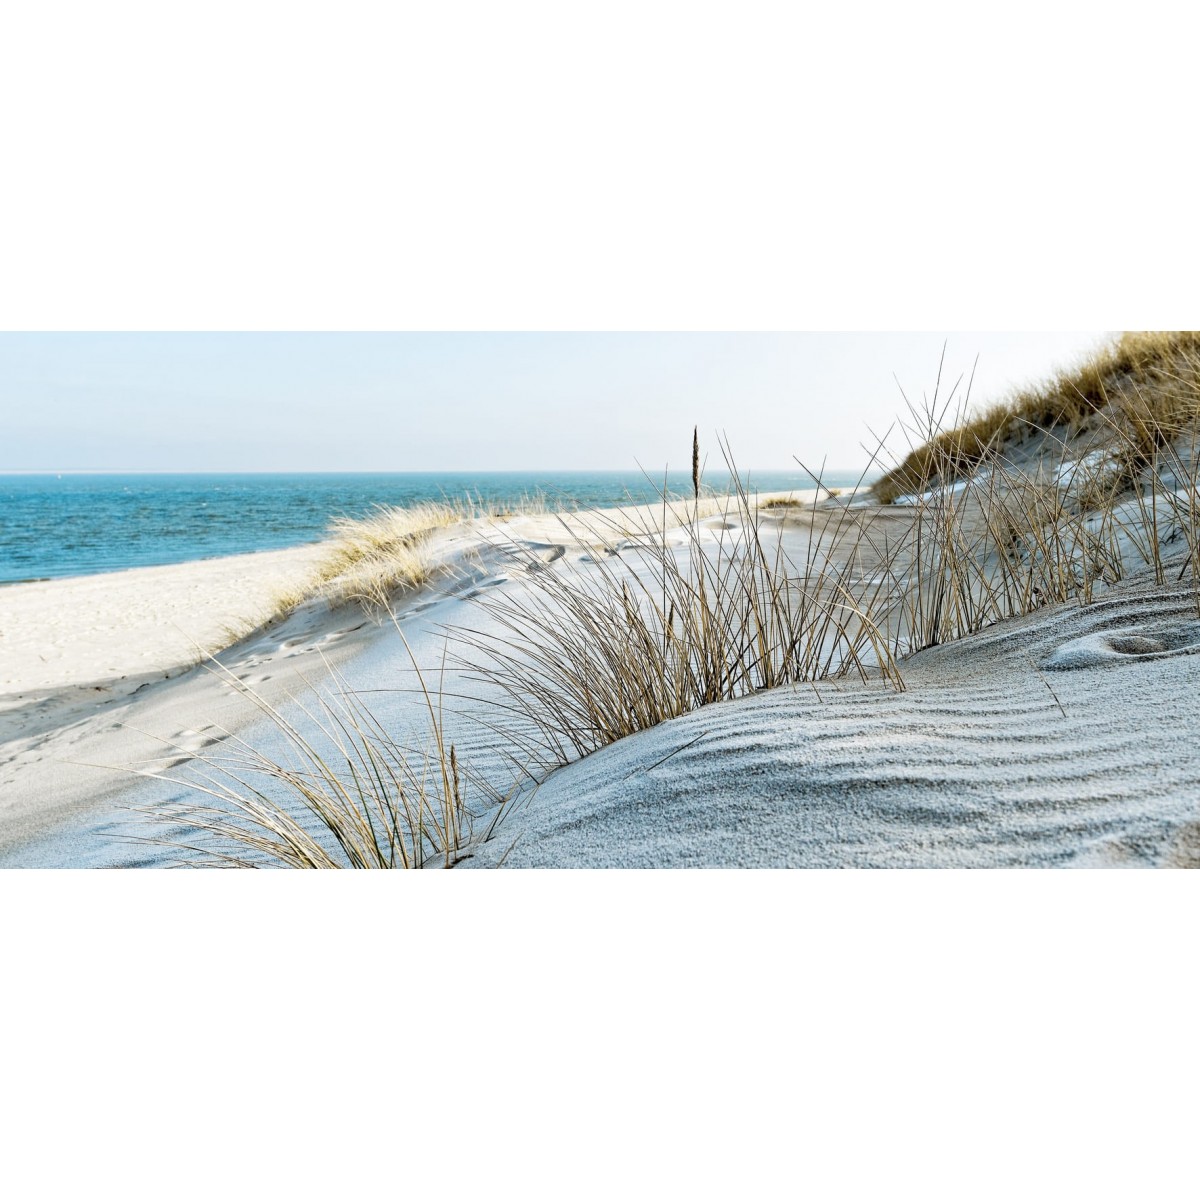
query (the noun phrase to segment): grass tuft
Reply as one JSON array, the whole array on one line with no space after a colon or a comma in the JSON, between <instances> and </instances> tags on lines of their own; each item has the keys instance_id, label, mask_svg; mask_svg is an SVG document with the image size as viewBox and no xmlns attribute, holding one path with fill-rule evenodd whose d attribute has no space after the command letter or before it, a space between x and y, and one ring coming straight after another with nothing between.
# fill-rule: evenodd
<instances>
[{"instance_id":1,"label":"grass tuft","mask_svg":"<svg viewBox=\"0 0 1200 1200\"><path fill-rule=\"evenodd\" d=\"M390 612L395 595L421 587L436 575L440 568L431 543L437 531L472 518L476 509L469 503L426 503L404 508L379 505L364 518L338 517L329 524L331 540L311 579L274 597L272 608L274 618L289 613L312 599L322 599L335 606L356 602L373 615L383 616Z\"/></svg>"},{"instance_id":2,"label":"grass tuft","mask_svg":"<svg viewBox=\"0 0 1200 1200\"><path fill-rule=\"evenodd\" d=\"M495 632L453 631L461 664L485 687L501 717L494 725L533 759L551 767L702 706L768 688L853 675L903 689L902 662L911 655L1052 604L1085 603L1134 571L1146 568L1160 585L1189 578L1200 606L1200 334L1130 334L1085 365L957 427L945 428L959 384L943 400L940 374L930 403L909 409L910 452L873 490L884 505L807 505L784 523L761 516L789 501L757 503L738 482L724 499L701 493L698 430L693 432L693 498L662 498L659 508L559 517L569 540L597 548L587 573L513 550L525 586L499 590L476 600L495 620ZM245 866L266 858L296 866L411 866L458 861L475 836L466 805L466 774L441 725L441 704L420 681L430 729L425 749L403 752L360 702L344 690L314 718L320 737L305 738L274 709L264 708L299 758L281 766L252 750L200 787L216 804L177 811L176 819L213 839L219 860ZM391 511L345 525L327 568L341 595L373 603L393 588L425 576L404 555L422 556L432 530L452 519L440 512ZM740 479L727 446L721 446L732 480ZM970 404L970 383L955 416Z\"/></svg>"},{"instance_id":3,"label":"grass tuft","mask_svg":"<svg viewBox=\"0 0 1200 1200\"><path fill-rule=\"evenodd\" d=\"M214 668L253 702L286 743L287 756L272 756L231 734L222 751L190 765L188 771L172 779L208 799L196 803L178 802L165 809L142 810L157 820L185 831L188 838L147 838L143 841L185 852L181 864L246 867L279 866L306 868L412 868L456 865L472 841L474 816L468 806L468 786L476 785L499 815L506 798L470 775L445 733L440 692L432 694L413 658L428 723L422 746L403 747L330 667L333 692L319 695L293 719L218 666Z\"/></svg>"},{"instance_id":4,"label":"grass tuft","mask_svg":"<svg viewBox=\"0 0 1200 1200\"><path fill-rule=\"evenodd\" d=\"M1131 471L1148 461L1153 437L1178 435L1196 415L1195 399L1200 389L1200 331L1126 333L1073 367L1056 373L1048 382L1018 390L1011 397L967 418L965 402L947 429L944 412L936 414L935 427L925 427L904 459L875 483L872 494L880 503L889 504L902 496L918 495L932 486L947 486L971 474L994 452L1011 452L1032 437L1050 435L1065 443L1089 433L1094 446L1119 439L1124 446L1131 438L1139 443L1128 465Z\"/></svg>"},{"instance_id":5,"label":"grass tuft","mask_svg":"<svg viewBox=\"0 0 1200 1200\"><path fill-rule=\"evenodd\" d=\"M899 689L904 685L874 613L883 598L877 577L862 575L852 544L838 549L855 525L852 518L826 527L812 517L813 544L803 561L794 563L785 552L781 530L764 526L754 499L738 484L710 520L700 516L703 500L696 500L691 520L670 537L670 504L664 494L657 525L648 518L630 535L628 525L614 531L596 514L587 539L606 548L586 576L567 568L547 572L530 560L528 589L476 601L493 617L500 632L452 631L464 650L463 664L521 731L527 745L536 745L551 761L564 762L699 707L767 688L851 674L880 676ZM727 448L723 449L732 479L740 478Z\"/></svg>"}]
</instances>

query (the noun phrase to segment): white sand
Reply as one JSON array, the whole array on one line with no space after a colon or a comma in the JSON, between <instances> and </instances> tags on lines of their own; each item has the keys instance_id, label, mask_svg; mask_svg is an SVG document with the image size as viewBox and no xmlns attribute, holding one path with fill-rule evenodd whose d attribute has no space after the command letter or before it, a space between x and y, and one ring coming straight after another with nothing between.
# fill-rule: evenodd
<instances>
[{"instance_id":1,"label":"white sand","mask_svg":"<svg viewBox=\"0 0 1200 1200\"><path fill-rule=\"evenodd\" d=\"M76 758L125 767L145 756L149 747L121 724L146 719L157 733L177 733L190 724L180 716L191 706L190 694L179 695L178 680L189 675L205 694L213 683L192 669L209 650L230 643L230 630L246 630L271 611L273 598L309 578L322 551L313 545L296 549L0 587L0 845L26 817L46 818L88 796L108 794L118 783L110 773L73 765ZM154 719L164 709L173 713L169 729Z\"/></svg>"},{"instance_id":2,"label":"white sand","mask_svg":"<svg viewBox=\"0 0 1200 1200\"><path fill-rule=\"evenodd\" d=\"M228 626L249 627L271 610L271 599L311 577L324 549L313 547L0 588L0 633L4 664L0 689L0 863L7 848L49 836L51 849L37 860L60 865L110 862L107 842L87 834L93 816L102 825L122 810L139 783L127 774L133 769L160 770L212 747L259 718L258 710L200 660L202 649L229 642ZM248 635L217 656L217 662L270 703L281 703L356 657L364 660L351 684L394 688L409 659L396 633L351 604L332 610L322 601L311 601L283 621ZM441 660L440 622L458 620L477 588L504 582L508 556L502 547L509 539L551 563L562 554L561 540L575 532L580 555L594 546L593 522L542 515L437 531L433 547L448 569L437 585L400 603L402 611L419 626L405 631L426 652L422 666L436 670ZM597 518L601 536L616 538L661 515L657 509L629 508L608 511ZM55 843L53 832L63 821L83 820L67 842ZM391 701L399 724L411 718L408 695ZM380 665L366 652L382 641L385 648Z\"/></svg>"},{"instance_id":3,"label":"white sand","mask_svg":"<svg viewBox=\"0 0 1200 1200\"><path fill-rule=\"evenodd\" d=\"M477 865L620 867L769 867L1200 866L1200 760L1194 735L1200 727L1200 632L1192 593L1127 587L1100 603L1022 618L957 643L923 652L905 663L906 692L848 682L778 690L703 709L606 748L554 774L471 863Z\"/></svg>"},{"instance_id":4,"label":"white sand","mask_svg":"<svg viewBox=\"0 0 1200 1200\"><path fill-rule=\"evenodd\" d=\"M1127 583L1087 608L1073 606L1003 624L965 641L920 654L904 665L905 692L851 682L781 690L708 707L626 740L551 774L531 796L526 792L465 866L896 866L1195 865L1200 862L1200 789L1194 734L1200 720L1200 627L1190 592ZM279 737L227 683L201 669L73 713L66 724L49 719L0 745L0 865L157 865L167 854L122 840L146 834L146 818L129 812L130 806L164 807L192 797L182 786L79 765L184 767L191 756L213 751L231 729L267 752L280 752ZM405 650L394 630L367 620L359 610L313 603L219 656L231 671L274 703L326 678L325 657L401 740L424 726ZM509 538L550 570L592 571L597 539L582 523L543 515L441 534L436 547L453 572L402 604L399 622L423 669L436 677L443 655L442 625L496 628L473 598L523 589L530 576L495 543ZM509 780L511 745L461 677L451 676L450 732L463 758L501 787ZM247 590L268 574L268 556L254 556L239 567ZM63 581L44 595L69 610L81 581ZM135 574L165 586L179 568L110 577L118 593ZM788 538L804 538L805 520L786 524ZM77 613L73 637L100 603Z\"/></svg>"},{"instance_id":5,"label":"white sand","mask_svg":"<svg viewBox=\"0 0 1200 1200\"><path fill-rule=\"evenodd\" d=\"M197 661L205 653L230 643L229 630L243 631L261 622L274 597L308 579L322 551L314 545L289 550L238 556L58 580L10 585L0 588L0 719L28 708L31 700L49 699L58 706L72 692L128 693L147 681L173 674Z\"/></svg>"}]
</instances>

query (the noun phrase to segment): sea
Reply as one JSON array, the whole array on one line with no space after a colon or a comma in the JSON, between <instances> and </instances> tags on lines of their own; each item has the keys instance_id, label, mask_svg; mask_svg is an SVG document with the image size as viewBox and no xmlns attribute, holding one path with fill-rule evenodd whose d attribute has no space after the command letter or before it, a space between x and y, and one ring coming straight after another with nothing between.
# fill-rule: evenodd
<instances>
[{"instance_id":1,"label":"sea","mask_svg":"<svg viewBox=\"0 0 1200 1200\"><path fill-rule=\"evenodd\" d=\"M321 541L334 517L367 515L378 506L408 506L428 501L466 500L491 510L510 509L531 498L555 510L570 511L658 499L664 486L674 495L691 495L691 474L679 472L652 480L637 471L463 472L252 474L0 474L0 584L67 577L285 548ZM812 477L800 471L746 472L742 483L760 493L814 487ZM852 487L860 481L857 471L826 471L821 480L828 487ZM724 491L732 483L728 475L705 473L704 486Z\"/></svg>"}]
</instances>

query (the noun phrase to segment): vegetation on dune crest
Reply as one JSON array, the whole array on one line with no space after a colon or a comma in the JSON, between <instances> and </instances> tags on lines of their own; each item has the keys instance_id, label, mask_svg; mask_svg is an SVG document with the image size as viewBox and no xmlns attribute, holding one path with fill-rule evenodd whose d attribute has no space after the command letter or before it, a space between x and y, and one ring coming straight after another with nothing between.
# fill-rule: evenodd
<instances>
[{"instance_id":1,"label":"vegetation on dune crest","mask_svg":"<svg viewBox=\"0 0 1200 1200\"><path fill-rule=\"evenodd\" d=\"M1196 420L1200 390L1200 332L1130 332L1073 367L1058 372L1046 382L1020 391L965 420L970 390L951 421L947 420L955 391L940 412L929 413L911 429L917 443L903 460L873 485L872 494L881 504L953 483L973 473L987 458L1005 454L1037 434L1047 434L1063 443L1090 432L1096 445L1115 444L1126 458L1128 471L1144 468L1154 453L1181 435Z\"/></svg>"},{"instance_id":2,"label":"vegetation on dune crest","mask_svg":"<svg viewBox=\"0 0 1200 1200\"><path fill-rule=\"evenodd\" d=\"M418 588L432 577L436 566L430 552L430 542L435 531L461 522L470 515L462 506L427 503L405 508L379 508L365 518L338 518L331 525L333 540L323 569L322 594L335 602L357 601L368 609L386 612L395 592Z\"/></svg>"},{"instance_id":3,"label":"vegetation on dune crest","mask_svg":"<svg viewBox=\"0 0 1200 1200\"><path fill-rule=\"evenodd\" d=\"M289 613L310 599L323 598L334 604L357 602L369 611L386 612L395 592L418 588L431 578L437 566L430 552L430 542L435 532L465 519L469 515L462 506L445 503L425 503L406 508L379 506L362 518L340 517L330 523L331 539L313 577L302 586L277 596L274 607L278 613Z\"/></svg>"},{"instance_id":4,"label":"vegetation on dune crest","mask_svg":"<svg viewBox=\"0 0 1200 1200\"><path fill-rule=\"evenodd\" d=\"M698 430L692 434L693 497L684 503L663 498L658 521L600 514L563 522L569 537L597 548L585 573L530 558L524 585L477 600L494 618L491 632L452 631L462 662L490 692L498 730L531 762L550 767L702 706L782 684L809 684L854 673L902 689L904 659L1013 617L1067 601L1083 603L1143 567L1160 586L1188 580L1200 608L1200 333L1128 334L1095 358L950 430L942 424L958 388L910 413L923 440L872 490L875 500L906 498L903 504L861 504L862 485L836 504L759 503L739 486L721 502L702 495ZM287 769L251 754L240 766L270 787L251 786L236 774L203 787L216 807L181 810L181 822L289 866L454 864L473 838L460 790L463 769L441 728L441 701L424 692L432 747L415 753L397 749L386 730L357 700L344 697L322 731L340 771L274 713L301 760ZM346 596L384 604L440 514L427 512L347 523L333 568ZM279 789L309 816L298 825ZM508 801L493 794L492 825ZM804 534L786 551L784 527ZM727 447L722 447L733 480L739 477Z\"/></svg>"},{"instance_id":5,"label":"vegetation on dune crest","mask_svg":"<svg viewBox=\"0 0 1200 1200\"><path fill-rule=\"evenodd\" d=\"M437 531L476 519L506 520L516 516L547 512L549 506L544 494L523 495L515 505L506 509L489 508L481 499L442 500L403 507L378 505L364 517L337 517L329 525L330 540L311 580L274 598L273 610L276 615L291 612L310 599L322 598L333 605L358 603L370 614L386 617L397 595L420 588L438 574L439 566L432 542Z\"/></svg>"}]
</instances>

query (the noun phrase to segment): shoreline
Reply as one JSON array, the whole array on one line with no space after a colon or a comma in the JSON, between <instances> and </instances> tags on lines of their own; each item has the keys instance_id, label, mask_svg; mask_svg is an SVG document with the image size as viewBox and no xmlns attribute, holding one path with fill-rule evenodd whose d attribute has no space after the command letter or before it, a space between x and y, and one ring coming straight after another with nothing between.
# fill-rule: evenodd
<instances>
[{"instance_id":1,"label":"shoreline","mask_svg":"<svg viewBox=\"0 0 1200 1200\"><path fill-rule=\"evenodd\" d=\"M50 584L124 575L131 572L161 570L239 559L251 559L261 555L284 554L313 549L325 545L330 537L326 534L320 538L292 543L284 546L247 550L236 550L228 553L206 554L200 557L181 558L163 562L129 564L96 571L84 571L15 579L0 579L0 590L32 584Z\"/></svg>"},{"instance_id":2,"label":"shoreline","mask_svg":"<svg viewBox=\"0 0 1200 1200\"><path fill-rule=\"evenodd\" d=\"M327 538L294 546L102 571L0 583L0 722L13 697L39 689L102 684L137 674L177 673L194 665L200 654L228 649L278 614L272 601L311 579L333 541ZM516 513L492 519L466 519L458 528L469 539L485 540L489 522L506 533L523 527L533 540L561 537L565 531L586 540L593 526L614 528L657 511L658 505L637 505L558 513ZM798 491L762 494L760 505L790 499L799 504L812 503L816 492ZM675 501L670 508L673 520L691 503ZM6 741L0 724L0 747Z\"/></svg>"},{"instance_id":3,"label":"shoreline","mask_svg":"<svg viewBox=\"0 0 1200 1200\"><path fill-rule=\"evenodd\" d=\"M738 515L700 502L573 514L530 513L440 527L428 542L437 568L426 585L399 594L395 624L319 596L236 639L205 666L190 665L181 632L161 619L166 593L214 615L222 602L244 620L282 563L299 573L312 566L292 552L269 552L25 586L43 651L59 636L57 660L26 656L46 685L35 693L0 694L0 807L0 867L159 867L175 861L172 849L148 845L154 818L194 799L185 780L224 754L246 747L286 762L290 746L258 702L302 720L306 706L344 687L364 700L388 737L418 750L430 732L412 665L447 697L448 739L478 780L502 795L516 768L524 781L490 841L474 843L462 866L617 867L827 867L1200 866L1200 799L1190 732L1200 723L1200 694L1191 685L1200 655L1200 614L1190 586L1160 587L1143 570L1098 593L1092 602L1049 605L903 658L901 688L874 670L770 688L698 707L562 761L528 755L519 725L501 718L461 667L446 668L446 640L505 635L503 605L518 602L537 579L574 578L585 588L638 562L639 546L665 522L671 554L687 555L695 537L713 548L736 536ZM908 527L916 510L902 506L852 514L841 501L786 494L759 497L758 513L794 561L842 520L871 523L879 546ZM178 669L95 682L62 635L70 632L96 658L97 634L122 653L146 653L137 621L175 647ZM854 549L855 580L872 581L879 563ZM89 583L124 620L107 623Z\"/></svg>"},{"instance_id":4,"label":"shoreline","mask_svg":"<svg viewBox=\"0 0 1200 1200\"><path fill-rule=\"evenodd\" d=\"M128 776L98 773L85 762L119 767L179 762L260 716L232 684L234 678L274 704L308 689L314 667L339 670L386 639L384 678L407 666L395 631L353 602L333 607L319 596L280 614L276 598L312 580L329 543L15 585L0 591L0 849L46 834L69 813L85 813L132 784ZM431 639L438 624L460 621L480 591L510 578L510 546L524 547L550 565L566 552L585 565L599 538L619 538L649 517L656 526L664 513L658 504L566 514L519 514L487 522L469 521L434 531L430 543L440 567L435 582L400 595L397 606L410 640ZM675 505L665 516L671 528L690 515L691 505ZM219 647L210 665L233 676L224 680L204 668L204 651ZM814 493L789 492L761 496L805 503ZM438 661L431 649L425 665Z\"/></svg>"},{"instance_id":5,"label":"shoreline","mask_svg":"<svg viewBox=\"0 0 1200 1200\"><path fill-rule=\"evenodd\" d=\"M310 576L323 551L319 545L271 551L7 585L0 593L0 746L76 717L98 695L110 699L130 695L158 679L168 679L194 666L207 653L224 648L270 617L275 596Z\"/></svg>"},{"instance_id":6,"label":"shoreline","mask_svg":"<svg viewBox=\"0 0 1200 1200\"><path fill-rule=\"evenodd\" d=\"M528 473L342 473L199 474L140 476L108 473L58 480L56 476L0 476L0 506L6 511L0 534L0 587L117 572L144 567L174 565L320 544L338 521L369 519L377 509L409 508L438 503L473 515L520 510L583 512L651 502L659 485L630 472L582 472ZM796 473L776 472L751 480L764 496L782 488L803 489L808 482ZM671 492L691 495L691 483L672 475ZM720 492L725 485L715 478L710 482Z\"/></svg>"}]
</instances>

